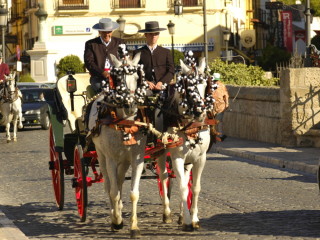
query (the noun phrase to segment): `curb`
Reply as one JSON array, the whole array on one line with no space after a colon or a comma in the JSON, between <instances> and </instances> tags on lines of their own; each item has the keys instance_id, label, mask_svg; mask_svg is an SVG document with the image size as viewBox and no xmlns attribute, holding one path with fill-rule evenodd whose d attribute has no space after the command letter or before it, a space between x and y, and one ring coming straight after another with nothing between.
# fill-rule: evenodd
<instances>
[{"instance_id":1,"label":"curb","mask_svg":"<svg viewBox=\"0 0 320 240\"><path fill-rule=\"evenodd\" d=\"M277 167L290 169L292 170L296 170L311 174L317 174L319 167L318 165L312 165L301 162L293 161L289 161L278 158L260 155L259 154L255 154L243 151L227 149L222 147L213 147L211 151L213 150L214 152L232 156L234 156L254 161L266 163L277 166Z\"/></svg>"},{"instance_id":2,"label":"curb","mask_svg":"<svg viewBox=\"0 0 320 240\"><path fill-rule=\"evenodd\" d=\"M0 210L0 239L3 240L29 240L29 238L25 236L25 235L12 221L8 219L4 213Z\"/></svg>"}]
</instances>

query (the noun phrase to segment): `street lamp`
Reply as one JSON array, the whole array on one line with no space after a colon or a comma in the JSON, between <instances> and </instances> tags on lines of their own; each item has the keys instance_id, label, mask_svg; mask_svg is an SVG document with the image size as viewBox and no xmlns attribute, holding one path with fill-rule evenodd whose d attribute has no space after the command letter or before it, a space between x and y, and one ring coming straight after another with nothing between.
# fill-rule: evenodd
<instances>
[{"instance_id":1,"label":"street lamp","mask_svg":"<svg viewBox=\"0 0 320 240\"><path fill-rule=\"evenodd\" d=\"M5 55L6 57L5 50L5 32L7 25L8 10L5 7L4 9L4 5L1 5L0 8L0 24L2 31L2 54L3 62L5 62Z\"/></svg>"},{"instance_id":2,"label":"street lamp","mask_svg":"<svg viewBox=\"0 0 320 240\"><path fill-rule=\"evenodd\" d=\"M230 32L228 29L225 29L223 32L223 38L226 44L226 63L228 63L228 56L229 58L228 54L229 56L228 51L228 45L231 33Z\"/></svg>"},{"instance_id":3,"label":"street lamp","mask_svg":"<svg viewBox=\"0 0 320 240\"><path fill-rule=\"evenodd\" d=\"M174 40L175 28L175 24L170 20L168 24L167 25L169 32L169 33L171 36L171 45L172 49L173 63L174 61Z\"/></svg>"},{"instance_id":4,"label":"street lamp","mask_svg":"<svg viewBox=\"0 0 320 240\"><path fill-rule=\"evenodd\" d=\"M311 43L311 35L310 31L311 19L310 4L310 0L306 0L306 3L305 8L306 8L305 12L306 20L305 24L306 38L306 58L304 64L305 67L311 67L312 65L311 59L310 57L311 51L310 47Z\"/></svg>"},{"instance_id":5,"label":"street lamp","mask_svg":"<svg viewBox=\"0 0 320 240\"><path fill-rule=\"evenodd\" d=\"M118 31L120 32L120 38L122 38L122 35L124 32L126 20L122 17L124 16L121 16L116 20L119 25Z\"/></svg>"},{"instance_id":6,"label":"street lamp","mask_svg":"<svg viewBox=\"0 0 320 240\"><path fill-rule=\"evenodd\" d=\"M183 11L183 6L181 2L181 0L175 0L174 3L174 14L177 15L182 15Z\"/></svg>"}]
</instances>

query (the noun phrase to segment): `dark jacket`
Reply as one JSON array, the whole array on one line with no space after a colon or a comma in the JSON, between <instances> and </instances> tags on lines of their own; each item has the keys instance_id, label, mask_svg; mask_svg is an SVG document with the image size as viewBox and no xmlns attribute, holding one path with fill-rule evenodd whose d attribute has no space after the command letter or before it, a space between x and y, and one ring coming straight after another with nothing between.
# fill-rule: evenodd
<instances>
[{"instance_id":1,"label":"dark jacket","mask_svg":"<svg viewBox=\"0 0 320 240\"><path fill-rule=\"evenodd\" d=\"M104 72L105 62L107 57L111 62L110 54L112 54L118 57L118 48L119 44L123 43L123 40L115 37L111 37L111 41L109 45L106 47L102 42L100 37L98 37L87 41L85 44L84 58L85 66L88 70L90 72L91 76L101 77L102 78L103 77L102 73Z\"/></svg>"},{"instance_id":2,"label":"dark jacket","mask_svg":"<svg viewBox=\"0 0 320 240\"><path fill-rule=\"evenodd\" d=\"M172 79L173 79L174 73L174 68L173 59L171 54L169 50L160 46L159 46L154 50L152 54L151 53L151 52L147 46L144 46L134 52L134 55L141 51L141 55L139 63L144 65L144 69L146 78L146 80L150 81L154 81L154 83L160 82L165 83L169 84ZM154 77L155 79L152 78L152 69L154 69Z\"/></svg>"}]
</instances>

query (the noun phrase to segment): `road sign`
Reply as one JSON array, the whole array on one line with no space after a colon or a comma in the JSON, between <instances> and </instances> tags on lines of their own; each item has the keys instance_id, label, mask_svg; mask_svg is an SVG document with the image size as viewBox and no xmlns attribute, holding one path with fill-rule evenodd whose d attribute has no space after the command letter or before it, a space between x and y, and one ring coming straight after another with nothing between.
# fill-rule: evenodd
<instances>
[{"instance_id":1,"label":"road sign","mask_svg":"<svg viewBox=\"0 0 320 240\"><path fill-rule=\"evenodd\" d=\"M16 53L17 61L20 61L21 54L20 47L18 44L16 47Z\"/></svg>"}]
</instances>

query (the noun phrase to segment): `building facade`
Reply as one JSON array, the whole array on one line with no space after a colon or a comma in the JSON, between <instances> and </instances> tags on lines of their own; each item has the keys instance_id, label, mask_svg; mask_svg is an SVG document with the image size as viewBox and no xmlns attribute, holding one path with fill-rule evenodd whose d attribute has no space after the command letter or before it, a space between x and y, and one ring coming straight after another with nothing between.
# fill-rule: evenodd
<instances>
[{"instance_id":1,"label":"building facade","mask_svg":"<svg viewBox=\"0 0 320 240\"><path fill-rule=\"evenodd\" d=\"M174 15L174 0L161 0L157 1L151 0L73 0L7 0L8 8L11 15L7 35L17 36L16 42L9 44L11 59L15 60L16 50L16 44L20 48L22 53L29 52L25 55L35 56L32 51L35 47L35 43L39 40L39 32L40 24L37 14L40 4L47 15L43 27L43 54L50 56L45 60L47 81L56 81L55 68L60 59L70 54L77 55L83 60L84 45L86 41L97 36L98 32L92 29L93 25L98 22L100 18L108 17L115 21L122 16L126 21L124 32L115 31L113 35L123 38L127 43L129 50L133 50L143 45L145 41L143 34L138 33L138 30L143 28L146 21L154 20L158 21L160 26L165 28L171 20L175 25L175 33L172 38L168 31L161 32L159 44L169 49L173 46L175 50L183 51L192 50L198 58L204 57L204 24L206 19L208 54L208 61L225 56L225 51L229 44L230 49L240 50L252 48L255 44L248 44L244 39L254 31L252 20L252 0L212 0L180 0L183 7L183 15ZM226 42L223 34L227 28L231 33L230 41ZM31 69L36 69L40 64L36 63ZM244 31L248 35L242 36Z\"/></svg>"}]
</instances>

